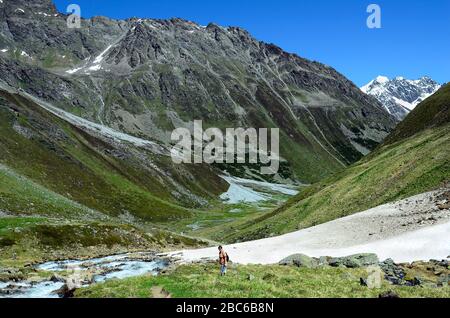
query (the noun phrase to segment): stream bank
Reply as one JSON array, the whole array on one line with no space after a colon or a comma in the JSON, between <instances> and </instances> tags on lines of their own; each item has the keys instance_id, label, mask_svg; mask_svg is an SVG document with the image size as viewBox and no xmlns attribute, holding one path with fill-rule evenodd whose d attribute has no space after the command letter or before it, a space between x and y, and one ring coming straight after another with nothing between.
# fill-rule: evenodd
<instances>
[{"instance_id":1,"label":"stream bank","mask_svg":"<svg viewBox=\"0 0 450 318\"><path fill-rule=\"evenodd\" d=\"M0 282L0 298L53 298L70 297L75 289L87 287L95 283L100 283L114 279L121 279L143 275L158 275L160 271L168 267L171 263L171 259L158 257L155 252L140 252L115 255L84 260L75 260L53 261L32 266L34 270L41 275L42 279L34 279L14 281Z\"/></svg>"}]
</instances>

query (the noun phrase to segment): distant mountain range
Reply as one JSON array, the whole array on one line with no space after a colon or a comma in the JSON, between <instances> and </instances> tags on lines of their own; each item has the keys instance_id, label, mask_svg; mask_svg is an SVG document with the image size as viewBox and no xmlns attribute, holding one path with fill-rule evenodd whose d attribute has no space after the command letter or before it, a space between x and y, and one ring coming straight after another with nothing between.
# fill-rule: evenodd
<instances>
[{"instance_id":1,"label":"distant mountain range","mask_svg":"<svg viewBox=\"0 0 450 318\"><path fill-rule=\"evenodd\" d=\"M418 104L437 91L441 86L439 83L426 76L416 80L411 80L401 77L397 77L392 80L384 76L379 76L361 88L361 90L365 93L375 97L388 111L392 115L399 121L403 120L409 112L415 108Z\"/></svg>"}]
</instances>

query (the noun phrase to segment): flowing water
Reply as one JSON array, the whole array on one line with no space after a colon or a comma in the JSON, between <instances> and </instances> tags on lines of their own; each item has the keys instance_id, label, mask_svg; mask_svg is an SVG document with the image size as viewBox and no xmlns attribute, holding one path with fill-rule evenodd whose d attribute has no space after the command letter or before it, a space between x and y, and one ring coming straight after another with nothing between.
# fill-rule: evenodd
<instances>
[{"instance_id":1,"label":"flowing water","mask_svg":"<svg viewBox=\"0 0 450 318\"><path fill-rule=\"evenodd\" d=\"M110 256L85 260L70 260L50 262L45 263L35 266L35 270L53 273L69 273L69 277L76 274L76 277L83 277L90 276L90 280L81 279L82 288L94 283L99 283L113 279L122 279L147 274L156 275L163 269L168 266L169 261L158 258L154 258L154 254L144 253L135 253ZM57 298L60 296L55 292L65 285L64 281L57 280L53 281L49 280L40 282L30 282L26 281L20 282L0 282L0 298Z\"/></svg>"}]
</instances>

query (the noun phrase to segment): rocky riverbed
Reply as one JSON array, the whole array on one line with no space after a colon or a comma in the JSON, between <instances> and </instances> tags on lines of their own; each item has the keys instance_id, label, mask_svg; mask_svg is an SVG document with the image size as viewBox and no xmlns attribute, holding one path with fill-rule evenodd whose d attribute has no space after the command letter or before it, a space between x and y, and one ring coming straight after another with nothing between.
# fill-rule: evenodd
<instances>
[{"instance_id":1,"label":"rocky riverbed","mask_svg":"<svg viewBox=\"0 0 450 318\"><path fill-rule=\"evenodd\" d=\"M153 252L142 252L109 256L85 260L76 260L54 261L33 266L32 271L35 274L25 278L18 272L16 276L11 271L11 280L0 283L0 298L48 298L71 297L76 289L85 287L94 283L98 283L113 279L120 279L147 274L152 275L156 275L162 270L170 265L170 259L160 258Z\"/></svg>"}]
</instances>

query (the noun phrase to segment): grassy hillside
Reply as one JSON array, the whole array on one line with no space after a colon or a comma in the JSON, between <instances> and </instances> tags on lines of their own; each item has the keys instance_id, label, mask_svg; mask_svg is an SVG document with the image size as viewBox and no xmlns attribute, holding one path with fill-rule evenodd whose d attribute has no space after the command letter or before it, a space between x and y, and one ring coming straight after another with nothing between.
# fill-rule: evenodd
<instances>
[{"instance_id":1,"label":"grassy hillside","mask_svg":"<svg viewBox=\"0 0 450 318\"><path fill-rule=\"evenodd\" d=\"M11 211L25 215L39 215L53 217L67 217L81 219L100 219L105 216L100 213L75 202L40 185L25 177L18 174L11 169L1 164L0 165L0 211Z\"/></svg>"},{"instance_id":2,"label":"grassy hillside","mask_svg":"<svg viewBox=\"0 0 450 318\"><path fill-rule=\"evenodd\" d=\"M314 269L292 267L259 265L245 266L233 265L229 271L226 277L219 277L217 265L191 265L178 267L174 272L155 277L147 276L111 281L80 289L75 292L75 297L100 298L137 298L166 297L203 298L207 297L220 298L310 298L314 297L333 298L376 298L380 294L389 291L393 291L401 297L435 297L446 298L450 297L450 288L444 288L391 286L387 281L383 282L382 287L371 289L360 285L359 277L367 277L367 269L326 268Z\"/></svg>"},{"instance_id":3,"label":"grassy hillside","mask_svg":"<svg viewBox=\"0 0 450 318\"><path fill-rule=\"evenodd\" d=\"M21 190L13 191L4 184L0 193L0 208L16 214L63 214L67 217L73 217L73 211L60 205L71 201L113 217L129 216L151 222L162 222L192 216L191 208L197 207L201 200L214 198L226 188L223 181L214 174L210 168L184 167L183 171L178 167L173 166L170 158L155 155L151 152L135 148L131 145L121 145L108 142L92 136L49 113L25 98L0 90L0 145L2 149L0 156L0 163L21 176L34 183L25 186L19 179L12 181ZM59 195L51 199L43 198L40 207L30 208L32 202L27 198L34 196L23 191L46 192L42 188ZM7 178L3 170L2 179Z\"/></svg>"},{"instance_id":4,"label":"grassy hillside","mask_svg":"<svg viewBox=\"0 0 450 318\"><path fill-rule=\"evenodd\" d=\"M347 169L307 188L280 208L265 215L249 219L245 222L234 223L212 230L211 238L228 242L251 240L289 232L323 223L383 204L435 189L450 181L450 125L448 119L448 107L450 103L449 84L423 103L417 108L394 133L387 143L379 147L372 153ZM411 136L410 130L413 125L417 133Z\"/></svg>"},{"instance_id":5,"label":"grassy hillside","mask_svg":"<svg viewBox=\"0 0 450 318\"><path fill-rule=\"evenodd\" d=\"M4 165L0 163L0 267L9 268L22 268L27 264L37 263L50 260L87 258L128 252L136 250L164 250L173 248L178 249L189 247L205 246L207 242L180 235L138 222L134 225L126 223L131 220L123 220L89 208L48 189L26 177L21 175Z\"/></svg>"},{"instance_id":6,"label":"grassy hillside","mask_svg":"<svg viewBox=\"0 0 450 318\"><path fill-rule=\"evenodd\" d=\"M178 249L191 247L205 246L205 242L176 234L156 229L144 229L112 220L106 221L70 221L58 219L41 217L0 217L0 267L7 268L22 268L27 264L39 263L52 260L90 258L105 255L135 251L148 250Z\"/></svg>"}]
</instances>

